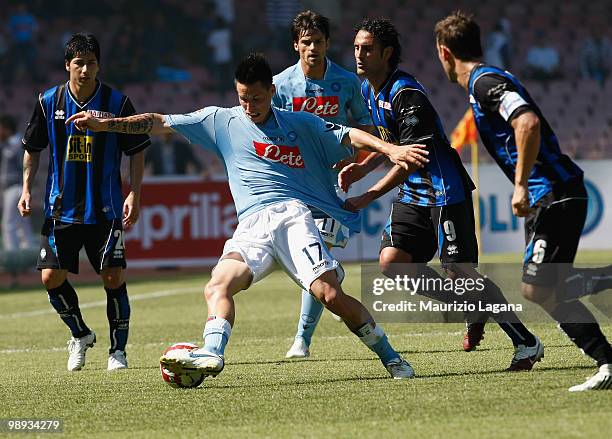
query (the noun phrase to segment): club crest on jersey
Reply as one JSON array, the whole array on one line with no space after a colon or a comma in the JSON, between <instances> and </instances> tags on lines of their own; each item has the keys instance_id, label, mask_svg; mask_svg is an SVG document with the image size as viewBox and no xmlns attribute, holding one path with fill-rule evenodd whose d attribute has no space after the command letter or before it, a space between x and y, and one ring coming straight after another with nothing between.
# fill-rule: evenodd
<instances>
[{"instance_id":1,"label":"club crest on jersey","mask_svg":"<svg viewBox=\"0 0 612 439\"><path fill-rule=\"evenodd\" d=\"M280 163L292 168L304 168L304 162L298 146L293 146L270 144L254 141L253 143L258 156L272 162Z\"/></svg>"},{"instance_id":2,"label":"club crest on jersey","mask_svg":"<svg viewBox=\"0 0 612 439\"><path fill-rule=\"evenodd\" d=\"M302 111L309 112L321 117L337 116L340 108L338 96L311 96L309 97L293 97L293 111Z\"/></svg>"},{"instance_id":3,"label":"club crest on jersey","mask_svg":"<svg viewBox=\"0 0 612 439\"><path fill-rule=\"evenodd\" d=\"M68 149L66 159L66 161L81 162L92 162L92 152L94 139L93 136L79 135L70 135L68 139Z\"/></svg>"}]
</instances>

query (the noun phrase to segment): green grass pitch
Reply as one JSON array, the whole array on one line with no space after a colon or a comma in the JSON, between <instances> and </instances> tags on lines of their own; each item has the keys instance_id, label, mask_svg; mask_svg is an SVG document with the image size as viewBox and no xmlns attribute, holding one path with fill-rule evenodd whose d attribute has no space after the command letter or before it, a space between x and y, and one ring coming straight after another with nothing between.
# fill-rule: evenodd
<instances>
[{"instance_id":1,"label":"green grass pitch","mask_svg":"<svg viewBox=\"0 0 612 439\"><path fill-rule=\"evenodd\" d=\"M132 307L131 333L128 348L129 370L112 373L106 371L108 336L104 297L101 287L75 283L87 324L97 332L98 344L88 352L86 368L78 373L66 372L68 332L50 306L42 287L0 294L0 418L61 418L64 422L64 434L51 437L188 437L283 437L559 437L602 437L612 428L612 392L568 393L567 388L582 381L596 370L591 361L580 353L553 323L530 325L546 345L545 359L530 373L503 373L513 355L510 342L496 325L489 323L485 340L477 351L465 354L460 348L463 328L460 324L385 324L385 328L393 345L412 363L418 376L413 380L391 380L377 359L344 326L325 313L313 341L310 360L290 361L283 359L294 334L300 299L298 288L280 271L236 297L237 313L236 325L226 352L227 368L216 378L207 378L200 388L187 390L169 388L160 378L158 356L165 347L180 341L201 342L201 333L206 314L202 293L207 276L197 276L133 281L128 284ZM345 288L358 296L359 266L348 265ZM581 261L610 261L610 253L581 254ZM518 255L487 258L491 261L517 261ZM612 339L612 324L602 328Z\"/></svg>"}]
</instances>

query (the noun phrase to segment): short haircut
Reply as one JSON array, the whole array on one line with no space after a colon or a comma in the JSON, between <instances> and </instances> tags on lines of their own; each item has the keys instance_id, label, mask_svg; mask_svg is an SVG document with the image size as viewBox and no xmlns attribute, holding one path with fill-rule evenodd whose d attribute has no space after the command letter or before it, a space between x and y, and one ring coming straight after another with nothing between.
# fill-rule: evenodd
<instances>
[{"instance_id":1,"label":"short haircut","mask_svg":"<svg viewBox=\"0 0 612 439\"><path fill-rule=\"evenodd\" d=\"M372 34L374 38L378 41L383 51L387 47L393 47L393 52L389 61L389 66L393 69L395 69L401 61L401 53L402 49L399 39L399 33L391 21L385 18L368 18L359 23L354 29L356 33L362 30Z\"/></svg>"},{"instance_id":2,"label":"short haircut","mask_svg":"<svg viewBox=\"0 0 612 439\"><path fill-rule=\"evenodd\" d=\"M263 54L259 53L251 53L238 64L235 71L235 78L236 82L247 85L251 85L259 81L265 86L271 86L273 80L272 71L269 64Z\"/></svg>"},{"instance_id":3,"label":"short haircut","mask_svg":"<svg viewBox=\"0 0 612 439\"><path fill-rule=\"evenodd\" d=\"M8 115L4 115L0 116L0 126L2 126L8 129L11 133L15 133L16 131L16 124L15 120L12 116Z\"/></svg>"},{"instance_id":4,"label":"short haircut","mask_svg":"<svg viewBox=\"0 0 612 439\"><path fill-rule=\"evenodd\" d=\"M448 47L454 56L459 59L465 61L475 61L482 57L483 53L480 38L480 28L472 16L459 11L458 10L436 23L434 31L437 43Z\"/></svg>"},{"instance_id":5,"label":"short haircut","mask_svg":"<svg viewBox=\"0 0 612 439\"><path fill-rule=\"evenodd\" d=\"M65 47L65 61L69 62L76 57L88 53L93 53L100 64L100 49L99 44L95 36L91 34L78 33L71 36Z\"/></svg>"},{"instance_id":6,"label":"short haircut","mask_svg":"<svg viewBox=\"0 0 612 439\"><path fill-rule=\"evenodd\" d=\"M307 10L299 13L294 19L292 23L291 30L294 42L297 42L304 33L313 30L319 30L324 36L327 41L330 36L330 24L328 18L311 10Z\"/></svg>"}]
</instances>

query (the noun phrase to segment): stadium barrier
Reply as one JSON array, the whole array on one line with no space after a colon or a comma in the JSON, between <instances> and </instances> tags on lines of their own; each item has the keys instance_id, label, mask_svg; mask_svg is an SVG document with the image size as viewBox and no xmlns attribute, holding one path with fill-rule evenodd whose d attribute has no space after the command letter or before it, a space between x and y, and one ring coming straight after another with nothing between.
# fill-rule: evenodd
<instances>
[{"instance_id":1,"label":"stadium barrier","mask_svg":"<svg viewBox=\"0 0 612 439\"><path fill-rule=\"evenodd\" d=\"M136 226L126 231L125 236L129 267L209 266L215 263L222 251L224 242L233 232L237 223L233 201L226 181L204 181L196 177L174 177L170 178L153 178L145 180L142 190L142 209L140 219ZM481 249L483 253L522 252L524 246L523 221L513 216L511 210L512 186L495 164L480 165ZM590 198L587 221L581 242L580 249L612 249L612 188L612 180L608 176L612 160L577 162L585 171L586 183ZM388 218L391 201L395 195L394 190L369 206L364 213L361 233L353 235L345 249L335 249L334 254L342 261L364 261L377 259L381 233ZM351 188L351 194L361 193L382 176L384 172L374 172Z\"/></svg>"}]
</instances>

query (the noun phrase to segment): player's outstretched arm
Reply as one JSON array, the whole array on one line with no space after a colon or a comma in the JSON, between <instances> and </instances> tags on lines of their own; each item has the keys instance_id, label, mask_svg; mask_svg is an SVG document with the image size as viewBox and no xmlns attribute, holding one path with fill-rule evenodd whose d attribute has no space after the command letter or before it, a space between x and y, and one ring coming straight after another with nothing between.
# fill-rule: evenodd
<instances>
[{"instance_id":1,"label":"player's outstretched arm","mask_svg":"<svg viewBox=\"0 0 612 439\"><path fill-rule=\"evenodd\" d=\"M350 144L355 148L382 153L386 156L393 162L411 173L418 169L423 167L428 163L426 145L419 144L403 145L394 145L386 142L368 133L353 127L343 141Z\"/></svg>"},{"instance_id":2,"label":"player's outstretched arm","mask_svg":"<svg viewBox=\"0 0 612 439\"><path fill-rule=\"evenodd\" d=\"M76 128L82 131L90 130L96 132L111 132L129 134L161 134L175 132L172 128L166 124L163 114L149 113L138 114L126 117L104 119L96 117L86 111L82 111L72 116L66 120L66 124L74 122Z\"/></svg>"},{"instance_id":3,"label":"player's outstretched arm","mask_svg":"<svg viewBox=\"0 0 612 439\"><path fill-rule=\"evenodd\" d=\"M349 198L345 201L344 208L348 210L355 211L365 208L373 201L382 196L406 180L410 172L406 170L398 165L395 165L388 173L363 194L358 196Z\"/></svg>"}]
</instances>

